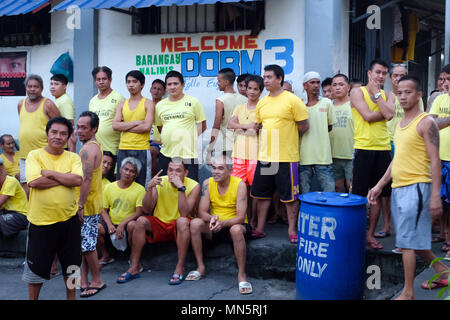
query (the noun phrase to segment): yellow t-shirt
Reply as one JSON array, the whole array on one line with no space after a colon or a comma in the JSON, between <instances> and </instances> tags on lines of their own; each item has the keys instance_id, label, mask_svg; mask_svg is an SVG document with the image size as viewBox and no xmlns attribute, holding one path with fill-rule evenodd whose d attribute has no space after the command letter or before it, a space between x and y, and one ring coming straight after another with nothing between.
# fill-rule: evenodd
<instances>
[{"instance_id":1,"label":"yellow t-shirt","mask_svg":"<svg viewBox=\"0 0 450 320\"><path fill-rule=\"evenodd\" d=\"M93 97L90 101L89 106L89 110L97 114L100 121L98 130L96 136L97 141L99 141L104 151L109 151L113 153L113 155L117 155L117 151L120 139L120 132L113 130L112 125L113 120L115 115L117 105L124 99L122 95L118 91L113 90L108 96L103 99L99 99L97 95Z\"/></svg>"},{"instance_id":2,"label":"yellow t-shirt","mask_svg":"<svg viewBox=\"0 0 450 320\"><path fill-rule=\"evenodd\" d=\"M394 139L394 133L398 123L399 123L404 116L404 110L401 106L397 96L395 96L395 109L393 118L386 123L390 139L392 142ZM421 111L424 111L424 108L422 99L420 99L419 102L419 107Z\"/></svg>"},{"instance_id":3,"label":"yellow t-shirt","mask_svg":"<svg viewBox=\"0 0 450 320\"><path fill-rule=\"evenodd\" d=\"M392 188L396 188L419 183L431 183L431 178L430 159L427 152L424 140L417 132L417 126L422 119L428 115L427 113L421 113L405 127L401 128L399 123L396 128L394 136L395 152L393 161L391 174L392 178Z\"/></svg>"},{"instance_id":4,"label":"yellow t-shirt","mask_svg":"<svg viewBox=\"0 0 450 320\"><path fill-rule=\"evenodd\" d=\"M188 159L198 158L197 143L198 134L197 129L197 124L206 120L204 110L199 100L196 98L185 94L182 99L173 102L166 98L160 101L156 106L154 122L156 126L162 126L161 138L162 146L160 152L165 156L170 158L177 157Z\"/></svg>"},{"instance_id":5,"label":"yellow t-shirt","mask_svg":"<svg viewBox=\"0 0 450 320\"><path fill-rule=\"evenodd\" d=\"M436 115L440 118L450 117L450 94L442 94L437 97L433 102L432 106L429 113ZM439 130L440 136L440 142L439 151L440 159L446 161L450 161L450 126L446 127L446 128Z\"/></svg>"},{"instance_id":6,"label":"yellow t-shirt","mask_svg":"<svg viewBox=\"0 0 450 320\"><path fill-rule=\"evenodd\" d=\"M9 162L11 161L6 157L4 153L2 153L1 155L0 153L0 158L2 158L4 162L4 167L8 175L15 177L20 171L19 164L19 158L18 153L15 153L13 158L13 162Z\"/></svg>"},{"instance_id":7,"label":"yellow t-shirt","mask_svg":"<svg viewBox=\"0 0 450 320\"><path fill-rule=\"evenodd\" d=\"M88 196L84 205L84 216L89 216L96 215L101 213L103 209L103 194L102 189L103 191L102 178L102 171L103 155L99 166L93 171L89 195ZM101 145L96 141L88 141L84 146L91 143L97 144L99 147L102 155ZM80 155L83 149L80 150Z\"/></svg>"},{"instance_id":8,"label":"yellow t-shirt","mask_svg":"<svg viewBox=\"0 0 450 320\"><path fill-rule=\"evenodd\" d=\"M217 100L222 102L224 106L222 122L221 121L220 127L222 146L221 151L232 151L234 143L235 136L233 130L227 130L228 122L236 107L239 105L247 102L247 98L239 93L225 93L216 99Z\"/></svg>"},{"instance_id":9,"label":"yellow t-shirt","mask_svg":"<svg viewBox=\"0 0 450 320\"><path fill-rule=\"evenodd\" d=\"M210 214L219 216L219 220L228 220L236 217L237 213L236 208L238 187L240 182L243 181L239 178L234 176L230 176L230 182L227 190L224 195L219 194L217 183L213 178L209 178L209 184L208 189L210 200ZM247 223L247 216L245 219L245 223Z\"/></svg>"},{"instance_id":10,"label":"yellow t-shirt","mask_svg":"<svg viewBox=\"0 0 450 320\"><path fill-rule=\"evenodd\" d=\"M66 93L59 97L59 98L55 99L55 103L60 112L62 116L70 120L74 120L75 118L75 110L73 102L71 98L70 98Z\"/></svg>"},{"instance_id":11,"label":"yellow t-shirt","mask_svg":"<svg viewBox=\"0 0 450 320\"><path fill-rule=\"evenodd\" d=\"M110 183L106 186L103 195L103 205L105 209L109 209L109 214L111 221L114 225L119 225L124 220L136 213L136 207L142 207L142 202L145 195L145 191L144 187L134 181L127 189L121 189L118 185L118 181Z\"/></svg>"},{"instance_id":12,"label":"yellow t-shirt","mask_svg":"<svg viewBox=\"0 0 450 320\"><path fill-rule=\"evenodd\" d=\"M9 196L8 200L0 208L0 209L4 209L8 211L14 211L22 214L27 215L27 211L28 203L26 194L24 190L20 184L18 180L11 176L7 176L0 190L0 195L5 195Z\"/></svg>"},{"instance_id":13,"label":"yellow t-shirt","mask_svg":"<svg viewBox=\"0 0 450 320\"><path fill-rule=\"evenodd\" d=\"M122 132L121 133L119 149L124 150L149 150L150 146L149 140L150 138L150 131L144 133ZM140 120L145 120L147 112L145 106L146 98L142 98L137 107L133 110L130 109L129 104L129 99L126 100L122 108L122 115L124 122L130 122Z\"/></svg>"},{"instance_id":14,"label":"yellow t-shirt","mask_svg":"<svg viewBox=\"0 0 450 320\"><path fill-rule=\"evenodd\" d=\"M161 142L161 137L160 133L158 129L155 125L152 125L152 128L150 134L150 140L153 142L151 143L158 141L156 142Z\"/></svg>"},{"instance_id":15,"label":"yellow t-shirt","mask_svg":"<svg viewBox=\"0 0 450 320\"><path fill-rule=\"evenodd\" d=\"M258 135L251 136L240 133L237 129L235 132L235 139L233 151L232 156L234 158L250 160L257 160L258 152ZM232 115L232 117L236 116L240 124L248 124L257 122L256 115L256 108L252 110L249 110L246 103L237 106Z\"/></svg>"},{"instance_id":16,"label":"yellow t-shirt","mask_svg":"<svg viewBox=\"0 0 450 320\"><path fill-rule=\"evenodd\" d=\"M39 106L35 111L30 113L26 110L25 103L26 99L24 99L22 105L19 116L20 120L19 135L19 142L20 146L19 155L20 159L26 159L29 152L33 150L45 147L47 145L46 124L47 126L48 119L44 111L44 103L48 99L44 98Z\"/></svg>"},{"instance_id":17,"label":"yellow t-shirt","mask_svg":"<svg viewBox=\"0 0 450 320\"><path fill-rule=\"evenodd\" d=\"M350 100L342 105L333 105L334 110L336 118L336 121L333 125L333 129L329 134L331 146L331 150L332 158L351 160L353 157L354 133L354 129L351 106Z\"/></svg>"},{"instance_id":18,"label":"yellow t-shirt","mask_svg":"<svg viewBox=\"0 0 450 320\"><path fill-rule=\"evenodd\" d=\"M336 121L332 101L326 98L322 98L313 106L307 106L309 117L309 130L301 137L300 146L300 165L328 165L332 163L330 139L329 137L328 126L333 125Z\"/></svg>"},{"instance_id":19,"label":"yellow t-shirt","mask_svg":"<svg viewBox=\"0 0 450 320\"><path fill-rule=\"evenodd\" d=\"M173 187L169 181L167 176L162 176L162 181L161 185L157 185L158 198L156 206L153 215L165 223L169 223L178 219L180 215L178 208L178 192L177 188ZM199 183L185 176L184 183L186 189L185 193L187 198L191 192Z\"/></svg>"},{"instance_id":20,"label":"yellow t-shirt","mask_svg":"<svg viewBox=\"0 0 450 320\"><path fill-rule=\"evenodd\" d=\"M102 189L104 193L104 191L106 186L111 183L106 177L102 179Z\"/></svg>"},{"instance_id":21,"label":"yellow t-shirt","mask_svg":"<svg viewBox=\"0 0 450 320\"><path fill-rule=\"evenodd\" d=\"M287 91L283 91L282 93L275 97L267 95L258 102L256 113L258 123L262 123L262 129L259 134L259 145L258 160L269 162L299 162L299 135L297 122L308 119L308 111L302 100L293 94Z\"/></svg>"},{"instance_id":22,"label":"yellow t-shirt","mask_svg":"<svg viewBox=\"0 0 450 320\"><path fill-rule=\"evenodd\" d=\"M385 119L380 121L370 123L364 120L364 119L356 108L352 107L352 113L354 125L354 141L355 139L354 149L372 150L376 150L380 151L385 150L391 150L390 142ZM365 87L361 87L364 97L364 99L371 111L376 112L381 112L377 104L371 100L370 95ZM386 96L384 91L380 89L383 100L386 100Z\"/></svg>"},{"instance_id":23,"label":"yellow t-shirt","mask_svg":"<svg viewBox=\"0 0 450 320\"><path fill-rule=\"evenodd\" d=\"M45 189L30 188L28 215L28 220L35 225L48 225L60 222L66 221L77 213L78 198L75 186L71 188L60 185ZM49 153L43 148L29 152L26 162L26 178L29 183L41 177L41 170L50 170L62 173L71 173L82 177L83 175L81 159L76 153L65 151L60 155L53 155Z\"/></svg>"}]
</instances>

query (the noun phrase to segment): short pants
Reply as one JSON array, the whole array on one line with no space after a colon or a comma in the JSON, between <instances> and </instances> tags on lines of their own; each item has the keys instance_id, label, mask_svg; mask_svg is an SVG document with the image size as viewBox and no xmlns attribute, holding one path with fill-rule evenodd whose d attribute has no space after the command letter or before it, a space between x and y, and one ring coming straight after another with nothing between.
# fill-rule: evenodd
<instances>
[{"instance_id":1,"label":"short pants","mask_svg":"<svg viewBox=\"0 0 450 320\"><path fill-rule=\"evenodd\" d=\"M353 167L352 160L350 159L343 159L333 158L333 167L334 177L335 181L336 181L344 179L350 181L352 180L352 173Z\"/></svg>"},{"instance_id":2,"label":"short pants","mask_svg":"<svg viewBox=\"0 0 450 320\"><path fill-rule=\"evenodd\" d=\"M97 215L87 216L84 217L84 222L81 227L81 246L82 252L91 252L96 250L98 233L98 224L102 215L98 214Z\"/></svg>"},{"instance_id":3,"label":"short pants","mask_svg":"<svg viewBox=\"0 0 450 320\"><path fill-rule=\"evenodd\" d=\"M242 179L247 185L251 186L253 182L255 171L257 165L257 161L255 160L249 160L245 159L233 158L233 170L231 175Z\"/></svg>"},{"instance_id":4,"label":"short pants","mask_svg":"<svg viewBox=\"0 0 450 320\"><path fill-rule=\"evenodd\" d=\"M230 232L230 227L225 227L220 230L220 231L212 233L212 238L211 240L213 243L228 242L232 243L232 240ZM244 236L245 240L250 240L253 228L249 225L249 224L245 223L241 225L244 226L245 230L246 230Z\"/></svg>"},{"instance_id":5,"label":"short pants","mask_svg":"<svg viewBox=\"0 0 450 320\"><path fill-rule=\"evenodd\" d=\"M20 213L13 211L9 211L2 209L0 212L0 237L4 239L10 238L15 235L20 231L26 229L28 225L28 221L26 216Z\"/></svg>"},{"instance_id":6,"label":"short pants","mask_svg":"<svg viewBox=\"0 0 450 320\"><path fill-rule=\"evenodd\" d=\"M146 234L146 238L149 243L165 242L170 241L176 241L177 237L176 228L176 220L169 223L165 223L156 217L152 216L142 216L149 221L151 227L152 233L150 234Z\"/></svg>"}]
</instances>

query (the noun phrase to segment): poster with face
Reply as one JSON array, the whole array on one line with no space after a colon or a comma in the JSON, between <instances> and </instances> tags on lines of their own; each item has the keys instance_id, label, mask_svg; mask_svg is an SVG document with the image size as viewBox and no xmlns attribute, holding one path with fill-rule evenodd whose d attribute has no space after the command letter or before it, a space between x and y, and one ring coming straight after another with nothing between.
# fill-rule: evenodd
<instances>
[{"instance_id":1,"label":"poster with face","mask_svg":"<svg viewBox=\"0 0 450 320\"><path fill-rule=\"evenodd\" d=\"M27 54L26 50L21 52L0 52L0 96L26 96L24 83L26 76L26 72Z\"/></svg>"}]
</instances>

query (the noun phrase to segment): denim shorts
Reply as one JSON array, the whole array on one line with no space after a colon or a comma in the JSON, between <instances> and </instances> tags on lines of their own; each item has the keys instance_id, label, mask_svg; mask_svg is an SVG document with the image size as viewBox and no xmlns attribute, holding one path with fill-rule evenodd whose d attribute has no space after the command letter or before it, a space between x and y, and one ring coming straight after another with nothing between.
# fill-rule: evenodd
<instances>
[{"instance_id":1,"label":"denim shorts","mask_svg":"<svg viewBox=\"0 0 450 320\"><path fill-rule=\"evenodd\" d=\"M299 173L300 183L300 190L302 194L307 193L311 191L312 182L315 175L319 184L320 191L329 192L335 192L335 182L334 177L333 170L331 165L300 165Z\"/></svg>"},{"instance_id":2,"label":"denim shorts","mask_svg":"<svg viewBox=\"0 0 450 320\"><path fill-rule=\"evenodd\" d=\"M337 182L337 180L345 179L350 181L352 177L353 166L352 162L354 162L350 159L341 159L333 158L333 166L334 178Z\"/></svg>"}]
</instances>

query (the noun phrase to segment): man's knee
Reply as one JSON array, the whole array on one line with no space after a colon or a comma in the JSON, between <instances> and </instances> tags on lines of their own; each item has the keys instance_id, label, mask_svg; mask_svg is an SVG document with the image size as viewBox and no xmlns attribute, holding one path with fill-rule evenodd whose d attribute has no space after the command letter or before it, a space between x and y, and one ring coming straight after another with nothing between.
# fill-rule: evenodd
<instances>
[{"instance_id":1,"label":"man's knee","mask_svg":"<svg viewBox=\"0 0 450 320\"><path fill-rule=\"evenodd\" d=\"M233 241L238 240L244 239L245 229L242 225L233 225L230 229L229 231Z\"/></svg>"},{"instance_id":2,"label":"man's knee","mask_svg":"<svg viewBox=\"0 0 450 320\"><path fill-rule=\"evenodd\" d=\"M202 228L205 222L202 219L198 218L194 218L190 223L190 229L191 233L197 233L201 232L201 228Z\"/></svg>"},{"instance_id":3,"label":"man's knee","mask_svg":"<svg viewBox=\"0 0 450 320\"><path fill-rule=\"evenodd\" d=\"M190 230L190 219L186 217L181 217L176 220L176 224L177 232L185 232Z\"/></svg>"}]
</instances>

